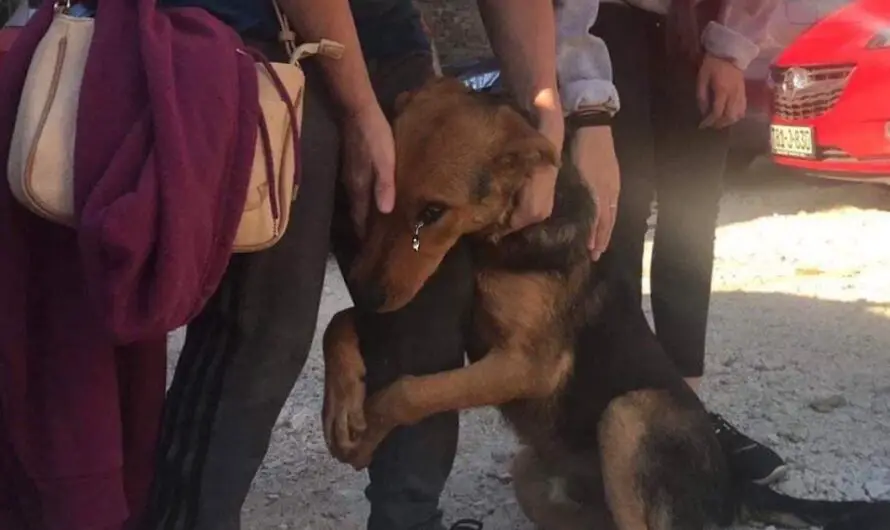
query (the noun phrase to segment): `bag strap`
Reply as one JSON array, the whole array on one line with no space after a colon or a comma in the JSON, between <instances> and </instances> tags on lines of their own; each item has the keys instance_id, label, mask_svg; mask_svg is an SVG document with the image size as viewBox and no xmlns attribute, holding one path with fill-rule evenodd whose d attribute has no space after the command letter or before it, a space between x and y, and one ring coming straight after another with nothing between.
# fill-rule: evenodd
<instances>
[{"instance_id":1,"label":"bag strap","mask_svg":"<svg viewBox=\"0 0 890 530\"><path fill-rule=\"evenodd\" d=\"M283 12L279 4L278 0L272 0L272 2L280 28L278 39L284 45L290 60L290 64L295 65L304 58L314 55L319 55L335 59L340 59L346 47L340 43L326 39L322 39L318 42L314 43L305 43L299 46L296 45L296 34L291 27L288 18Z\"/></svg>"}]
</instances>

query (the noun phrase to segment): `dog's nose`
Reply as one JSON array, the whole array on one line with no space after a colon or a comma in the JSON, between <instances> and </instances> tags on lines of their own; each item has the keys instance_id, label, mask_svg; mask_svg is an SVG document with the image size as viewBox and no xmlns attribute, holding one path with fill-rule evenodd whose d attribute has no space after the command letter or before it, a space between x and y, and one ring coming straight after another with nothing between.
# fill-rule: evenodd
<instances>
[{"instance_id":1,"label":"dog's nose","mask_svg":"<svg viewBox=\"0 0 890 530\"><path fill-rule=\"evenodd\" d=\"M387 296L383 287L376 283L371 283L356 290L355 295L355 304L365 310L375 311L385 304Z\"/></svg>"}]
</instances>

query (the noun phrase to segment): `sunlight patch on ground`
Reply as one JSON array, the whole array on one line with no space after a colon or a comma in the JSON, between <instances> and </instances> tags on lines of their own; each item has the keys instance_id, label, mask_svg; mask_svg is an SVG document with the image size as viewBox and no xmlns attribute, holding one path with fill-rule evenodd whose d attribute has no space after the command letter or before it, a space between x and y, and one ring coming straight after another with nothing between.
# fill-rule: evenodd
<instances>
[{"instance_id":1,"label":"sunlight patch on ground","mask_svg":"<svg viewBox=\"0 0 890 530\"><path fill-rule=\"evenodd\" d=\"M833 301L862 301L881 304L890 301L890 212L873 209L862 209L851 207L837 207L825 211L780 215L771 215L725 225L718 228L715 252L716 256L713 283L713 292L743 292L780 293ZM646 245L644 292L650 294L648 265L651 255L652 245L650 240ZM875 309L885 315L890 316L890 311Z\"/></svg>"}]
</instances>

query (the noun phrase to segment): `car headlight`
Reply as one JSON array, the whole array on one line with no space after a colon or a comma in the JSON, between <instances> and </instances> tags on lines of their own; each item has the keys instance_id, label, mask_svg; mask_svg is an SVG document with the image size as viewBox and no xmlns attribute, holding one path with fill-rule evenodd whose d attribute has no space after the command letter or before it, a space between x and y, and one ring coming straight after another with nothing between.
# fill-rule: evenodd
<instances>
[{"instance_id":1,"label":"car headlight","mask_svg":"<svg viewBox=\"0 0 890 530\"><path fill-rule=\"evenodd\" d=\"M881 49L890 48L890 28L878 32L871 38L866 46L867 49Z\"/></svg>"}]
</instances>

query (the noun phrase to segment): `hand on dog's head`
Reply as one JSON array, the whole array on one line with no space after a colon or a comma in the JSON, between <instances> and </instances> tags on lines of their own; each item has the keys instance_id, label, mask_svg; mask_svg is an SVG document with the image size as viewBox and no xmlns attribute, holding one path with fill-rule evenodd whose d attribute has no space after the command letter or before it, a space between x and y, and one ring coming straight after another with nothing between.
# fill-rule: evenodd
<instances>
[{"instance_id":1,"label":"hand on dog's head","mask_svg":"<svg viewBox=\"0 0 890 530\"><path fill-rule=\"evenodd\" d=\"M535 168L541 164L558 165L559 157L555 147L512 105L502 99L472 92L456 79L433 79L417 91L399 95L393 128L396 148L396 202L392 214L372 213L363 247L350 274L358 304L377 311L393 311L407 304L417 293L461 236L476 233L497 233L506 227L518 190ZM417 223L422 223L419 233L419 249L415 251L412 244Z\"/></svg>"}]
</instances>

